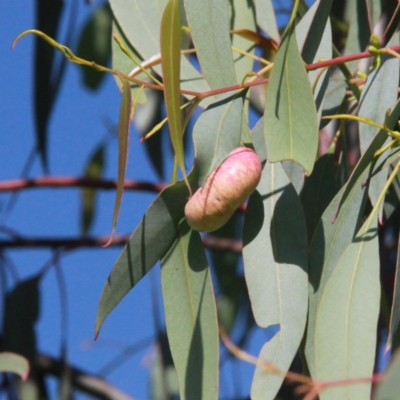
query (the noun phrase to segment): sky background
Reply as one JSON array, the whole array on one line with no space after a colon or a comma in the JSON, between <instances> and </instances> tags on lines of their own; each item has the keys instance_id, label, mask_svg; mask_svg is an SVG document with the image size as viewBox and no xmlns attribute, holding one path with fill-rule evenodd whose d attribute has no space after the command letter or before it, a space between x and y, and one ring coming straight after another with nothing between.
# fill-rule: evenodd
<instances>
[{"instance_id":1,"label":"sky background","mask_svg":"<svg viewBox=\"0 0 400 400\"><path fill-rule=\"evenodd\" d=\"M103 327L97 342L93 341L94 322L99 297L105 281L122 248L106 249L79 249L62 258L60 264L64 274L67 294L68 322L66 333L68 357L71 364L96 374L127 346L154 337L150 290L151 281L157 289L160 308L159 273L158 266L135 287L108 318ZM34 2L15 0L0 3L1 28L0 43L0 114L1 118L0 151L0 180L18 179L34 144L33 99L33 36L23 37L12 52L11 44L15 37L23 31L34 27ZM84 170L88 157L118 119L120 96L112 76L106 77L99 91L91 92L82 86L80 67L69 64L49 123L49 159L50 175L79 177ZM0 214L1 226L11 228L23 236L80 236L80 189L49 189L22 190L14 208L7 218ZM59 358L62 321L59 290L54 269L50 269L41 282L40 318L37 327L38 349ZM149 398L149 365L155 347L151 345L144 348L107 376L110 382L136 399L143 400ZM154 198L152 194L131 191L124 194L117 233L131 233ZM53 254L50 250L21 249L6 252L16 269L19 279L25 279L37 273ZM127 174L128 179L158 181L139 140L137 133L132 127ZM94 236L109 234L115 194L111 191L98 191L97 217L91 231ZM239 368L227 372L232 379L222 381L222 398L233 394L233 385L244 395L248 394L254 367L242 364ZM105 177L115 179L117 170L117 142L113 141L107 148ZM79 9L74 44L86 18L100 2L90 6L79 0ZM249 350L256 356L265 339L265 333L259 331L254 333ZM30 173L30 177L43 176L38 158ZM4 209L11 194L0 193L0 211ZM8 274L8 288L14 284L12 274ZM70 1L65 4L67 15Z\"/></svg>"}]
</instances>

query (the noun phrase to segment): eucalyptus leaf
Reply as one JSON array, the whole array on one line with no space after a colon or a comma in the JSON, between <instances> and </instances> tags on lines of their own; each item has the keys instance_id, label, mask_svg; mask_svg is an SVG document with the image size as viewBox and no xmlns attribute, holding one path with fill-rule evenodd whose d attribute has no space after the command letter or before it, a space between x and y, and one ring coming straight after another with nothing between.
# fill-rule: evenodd
<instances>
[{"instance_id":1,"label":"eucalyptus leaf","mask_svg":"<svg viewBox=\"0 0 400 400\"><path fill-rule=\"evenodd\" d=\"M252 0L247 1L239 0L232 0L230 3L230 29L233 31L249 31L253 32L257 30L255 18L255 8ZM234 51L233 52L233 57L237 80L239 84L248 72L252 71L253 67L254 59ZM255 50L255 43L252 41L238 34L232 34L232 47L235 47L245 51L250 54L254 54Z\"/></svg>"},{"instance_id":2,"label":"eucalyptus leaf","mask_svg":"<svg viewBox=\"0 0 400 400\"><path fill-rule=\"evenodd\" d=\"M131 89L129 83L126 79L121 79L123 86L119 117L118 136L118 172L116 198L114 208L112 224L112 231L110 237L110 243L114 234L118 219L123 193L123 187L125 179L128 152L129 148L129 135L131 116L132 99L131 98Z\"/></svg>"},{"instance_id":3,"label":"eucalyptus leaf","mask_svg":"<svg viewBox=\"0 0 400 400\"><path fill-rule=\"evenodd\" d=\"M397 400L400 389L399 374L400 376L400 353L398 350L393 356L389 366L386 370L384 374L384 379L378 384L375 395L375 400Z\"/></svg>"},{"instance_id":4,"label":"eucalyptus leaf","mask_svg":"<svg viewBox=\"0 0 400 400\"><path fill-rule=\"evenodd\" d=\"M365 172L370 166L370 165L375 163L374 156L375 152L379 150L384 144L387 138L387 132L382 129L375 136L354 169L348 181L344 190L336 212L335 217L339 214L341 206L348 196L353 187L359 179L361 175L365 174ZM389 128L393 128L397 122L397 121L400 116L400 101L398 101L396 105L388 117L386 123Z\"/></svg>"},{"instance_id":5,"label":"eucalyptus leaf","mask_svg":"<svg viewBox=\"0 0 400 400\"><path fill-rule=\"evenodd\" d=\"M195 147L195 167L198 174L198 185L202 186L209 173L222 162L233 149L239 147L241 138L243 105L245 91L234 95L228 94L222 96L205 110L198 119L193 130L193 136Z\"/></svg>"},{"instance_id":6,"label":"eucalyptus leaf","mask_svg":"<svg viewBox=\"0 0 400 400\"><path fill-rule=\"evenodd\" d=\"M276 162L286 160L295 161L303 167L309 176L312 171L317 153L318 137L317 115L313 96L306 71L298 49L295 36L289 31L284 38L278 51L268 86L267 97L267 103L264 116L264 132L267 149L267 157L269 162Z\"/></svg>"},{"instance_id":7,"label":"eucalyptus leaf","mask_svg":"<svg viewBox=\"0 0 400 400\"><path fill-rule=\"evenodd\" d=\"M110 4L115 17L130 44L141 55L142 59L147 60L155 56L160 54L160 24L163 9L158 0L148 0L144 1L128 0L110 0ZM190 62L186 57L181 57L181 71L182 89L200 92L207 92L210 88L206 81ZM202 101L202 105L205 107L214 100L211 98L207 98ZM154 69L161 75L161 66L155 66Z\"/></svg>"},{"instance_id":8,"label":"eucalyptus leaf","mask_svg":"<svg viewBox=\"0 0 400 400\"><path fill-rule=\"evenodd\" d=\"M365 0L349 0L347 3L349 18L349 29L344 52L346 54L352 54L364 51L368 44L371 33L371 27L369 23L368 12ZM359 61L352 61L346 64L352 72L354 71Z\"/></svg>"},{"instance_id":9,"label":"eucalyptus leaf","mask_svg":"<svg viewBox=\"0 0 400 400\"><path fill-rule=\"evenodd\" d=\"M273 4L271 0L255 0L256 11L257 19L257 23L262 30L270 37L275 41L279 43L280 39L280 36L278 28L277 21Z\"/></svg>"},{"instance_id":10,"label":"eucalyptus leaf","mask_svg":"<svg viewBox=\"0 0 400 400\"><path fill-rule=\"evenodd\" d=\"M385 120L387 111L395 106L398 96L397 87L392 82L399 82L399 73L400 63L399 59L393 57L381 56L381 66L369 75L361 95L360 101L359 116L368 118L379 124L383 124ZM379 129L366 123L360 123L359 128L361 153L365 152L374 136ZM371 180L369 194L372 203L374 206L387 178L386 172L378 175ZM399 43L399 35L398 32L388 45L395 45Z\"/></svg>"},{"instance_id":11,"label":"eucalyptus leaf","mask_svg":"<svg viewBox=\"0 0 400 400\"><path fill-rule=\"evenodd\" d=\"M335 267L322 292L319 303L316 317L315 340L315 364L316 380L325 381L371 376L374 368L376 341L376 332L379 312L380 296L379 248L377 224L377 212L373 212L370 216L344 253ZM371 383L367 382L356 385L346 385L330 387L320 393L320 400L352 399L369 400L371 396Z\"/></svg>"},{"instance_id":12,"label":"eucalyptus leaf","mask_svg":"<svg viewBox=\"0 0 400 400\"><path fill-rule=\"evenodd\" d=\"M167 332L178 377L181 399L216 400L218 395L219 342L216 309L208 264L199 233L191 230L185 221L180 225L177 239L165 257L161 260L162 286Z\"/></svg>"},{"instance_id":13,"label":"eucalyptus leaf","mask_svg":"<svg viewBox=\"0 0 400 400\"><path fill-rule=\"evenodd\" d=\"M288 370L298 349L303 335L307 317L308 291L308 281L307 270L308 264L306 227L302 208L297 194L279 163L275 164L266 163L261 180L256 190L251 196L247 207L243 231L243 255L246 281L255 319L258 325L264 328L279 324L279 332L262 347L259 357L284 372ZM261 366L256 368L252 385L251 396L254 400L274 399L285 376L274 374L263 370Z\"/></svg>"},{"instance_id":14,"label":"eucalyptus leaf","mask_svg":"<svg viewBox=\"0 0 400 400\"><path fill-rule=\"evenodd\" d=\"M0 372L11 372L19 375L23 380L27 379L30 369L28 360L20 355L15 353L7 352L0 352Z\"/></svg>"},{"instance_id":15,"label":"eucalyptus leaf","mask_svg":"<svg viewBox=\"0 0 400 400\"><path fill-rule=\"evenodd\" d=\"M111 51L111 38L112 16L109 4L107 3L97 8L90 17L82 30L78 45L77 56L90 61L93 61L100 65L106 66L109 62ZM90 89L94 90L98 88L102 81L105 75L105 73L86 66L81 66L83 84Z\"/></svg>"},{"instance_id":16,"label":"eucalyptus leaf","mask_svg":"<svg viewBox=\"0 0 400 400\"><path fill-rule=\"evenodd\" d=\"M216 89L237 84L231 48L231 42L229 32L228 2L216 0L201 1L195 0L185 0L185 8L191 34L202 71L212 89Z\"/></svg>"},{"instance_id":17,"label":"eucalyptus leaf","mask_svg":"<svg viewBox=\"0 0 400 400\"><path fill-rule=\"evenodd\" d=\"M400 344L400 276L399 272L400 264L400 235L397 250L396 270L395 275L393 294L393 298L391 310L389 332L386 348L386 353L389 349L393 354L399 348Z\"/></svg>"},{"instance_id":18,"label":"eucalyptus leaf","mask_svg":"<svg viewBox=\"0 0 400 400\"><path fill-rule=\"evenodd\" d=\"M83 234L87 234L91 228L96 209L96 195L97 191L93 188L87 187L82 189L81 194L81 229ZM84 178L95 179L100 179L103 173L104 167L104 145L102 144L97 147L89 159L86 166L84 173Z\"/></svg>"},{"instance_id":19,"label":"eucalyptus leaf","mask_svg":"<svg viewBox=\"0 0 400 400\"><path fill-rule=\"evenodd\" d=\"M340 190L329 204L315 228L310 245L309 254L310 265L309 270L309 309L305 347L305 354L308 368L313 378L316 378L315 365L315 334L317 313L322 294L325 287L326 283L333 272L341 256L352 241L359 227L363 212L367 194L367 191L362 189L361 183L365 176L361 175L353 186L351 191L343 204L341 212L336 221L332 223L337 207L345 189L344 187ZM311 207L306 209L306 215L310 218ZM309 219L308 224L316 220Z\"/></svg>"},{"instance_id":20,"label":"eucalyptus leaf","mask_svg":"<svg viewBox=\"0 0 400 400\"><path fill-rule=\"evenodd\" d=\"M161 30L160 35L164 93L165 102L171 141L174 151L175 156L185 180L187 180L184 154L183 137L180 104L181 106L180 83L180 64L182 40L180 16L179 4L179 0L169 0L164 11L161 22Z\"/></svg>"},{"instance_id":21,"label":"eucalyptus leaf","mask_svg":"<svg viewBox=\"0 0 400 400\"><path fill-rule=\"evenodd\" d=\"M115 40L112 40L111 46L112 52L112 64L113 68L123 73L128 75L137 65L123 52L118 44ZM126 38L118 23L113 19L112 29L113 33L117 34L119 39L127 50L133 55L138 62L142 62L142 59ZM146 104L146 91L142 90L140 85L137 85L130 82L131 88L131 95L132 99L137 99L137 103L142 104ZM146 81L147 77L145 73L142 72L134 76L138 79ZM118 75L113 75L118 87L121 87L122 81Z\"/></svg>"},{"instance_id":22,"label":"eucalyptus leaf","mask_svg":"<svg viewBox=\"0 0 400 400\"><path fill-rule=\"evenodd\" d=\"M304 187L301 195L301 199L304 209L309 237L311 239L314 233L315 228L326 208L334 197L339 189L338 181L336 179L334 166L335 160L334 152L336 147L335 143L333 143L325 154L318 159L315 165L313 173L311 176L306 178Z\"/></svg>"},{"instance_id":23,"label":"eucalyptus leaf","mask_svg":"<svg viewBox=\"0 0 400 400\"><path fill-rule=\"evenodd\" d=\"M97 336L105 319L123 298L158 261L163 258L176 239L178 223L183 217L183 210L189 195L188 188L184 182L179 182L164 189L150 206L138 226L133 233L128 243L124 248L116 262L104 286L99 303L96 319L95 336Z\"/></svg>"}]
</instances>

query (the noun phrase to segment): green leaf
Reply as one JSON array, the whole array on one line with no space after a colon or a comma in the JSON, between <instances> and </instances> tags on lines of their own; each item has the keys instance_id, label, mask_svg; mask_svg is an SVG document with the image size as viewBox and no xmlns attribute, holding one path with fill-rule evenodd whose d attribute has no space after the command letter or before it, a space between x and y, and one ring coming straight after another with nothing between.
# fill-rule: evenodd
<instances>
[{"instance_id":1,"label":"green leaf","mask_svg":"<svg viewBox=\"0 0 400 400\"><path fill-rule=\"evenodd\" d=\"M332 58L331 43L331 29L329 20L329 16L333 0L317 0L310 8L296 27L296 36L299 46L302 50L301 54L305 63L309 64L315 62L321 58ZM329 55L325 57L320 54ZM318 74L319 71L315 72Z\"/></svg>"},{"instance_id":2,"label":"green leaf","mask_svg":"<svg viewBox=\"0 0 400 400\"><path fill-rule=\"evenodd\" d=\"M93 188L87 187L82 189L81 194L81 229L83 234L86 235L89 231L92 225L93 219L96 209L96 195L97 191ZM83 176L90 179L98 179L102 176L104 168L104 146L102 143L93 153L90 158L86 166Z\"/></svg>"},{"instance_id":3,"label":"green leaf","mask_svg":"<svg viewBox=\"0 0 400 400\"><path fill-rule=\"evenodd\" d=\"M217 319L215 302L207 260L199 233L190 229L185 221L180 225L178 237L168 253L161 261L162 287L165 310L166 326L171 350L178 376L181 399L199 399L210 400L218 398L219 343Z\"/></svg>"},{"instance_id":4,"label":"green leaf","mask_svg":"<svg viewBox=\"0 0 400 400\"><path fill-rule=\"evenodd\" d=\"M160 37L164 91L165 102L171 141L177 161L185 180L186 180L186 172L184 154L183 137L180 104L180 68L181 48L182 42L179 3L179 0L169 0L162 17Z\"/></svg>"},{"instance_id":5,"label":"green leaf","mask_svg":"<svg viewBox=\"0 0 400 400\"><path fill-rule=\"evenodd\" d=\"M367 117L379 124L383 124L385 120L387 110L393 108L396 104L398 95L397 88L392 82L399 82L399 74L400 60L394 57L382 56L380 69L374 71L369 75L361 95L360 104L358 115L361 117ZM360 123L359 128L361 154L365 152L378 129L368 124ZM387 173L385 172L376 176L370 181L369 194L372 204L374 205L387 179ZM394 38L390 41L389 46L399 44L399 34L396 34Z\"/></svg>"},{"instance_id":6,"label":"green leaf","mask_svg":"<svg viewBox=\"0 0 400 400\"><path fill-rule=\"evenodd\" d=\"M220 323L224 328L227 333L231 332L238 315L240 300L247 296L247 290L242 275L238 270L239 254L232 252L223 252L216 250L210 250L212 269L217 281L218 293L217 301L218 319ZM241 228L242 219L236 212L224 226L212 233L212 238L218 238L221 240L238 240L239 227Z\"/></svg>"},{"instance_id":7,"label":"green leaf","mask_svg":"<svg viewBox=\"0 0 400 400\"><path fill-rule=\"evenodd\" d=\"M112 64L113 68L123 73L128 75L135 67L136 69L136 64L123 52L118 44L115 40L112 40L111 48L112 50ZM144 61L131 45L117 22L114 19L112 27L112 31L117 34L120 40L128 51L140 62ZM141 86L134 84L130 81L131 89L131 95L132 99L136 98L141 88ZM141 91L136 101L141 104L146 104L146 91L142 90ZM142 72L135 76L137 79L146 80L147 78L145 73ZM122 86L122 82L118 75L114 75L114 78L119 88Z\"/></svg>"},{"instance_id":8,"label":"green leaf","mask_svg":"<svg viewBox=\"0 0 400 400\"><path fill-rule=\"evenodd\" d=\"M365 0L349 0L347 6L348 8L349 30L345 48L344 54L355 54L364 51L369 42L369 39L372 33L370 27L368 16L368 12ZM359 61L352 61L347 63L348 68L352 71L354 71Z\"/></svg>"},{"instance_id":9,"label":"green leaf","mask_svg":"<svg viewBox=\"0 0 400 400\"><path fill-rule=\"evenodd\" d=\"M397 351L392 358L389 366L384 374L384 378L378 385L376 390L374 400L397 400L400 390L400 383L399 379L400 373L400 351Z\"/></svg>"},{"instance_id":10,"label":"green leaf","mask_svg":"<svg viewBox=\"0 0 400 400\"><path fill-rule=\"evenodd\" d=\"M384 130L380 130L375 136L354 169L352 174L349 179L344 191L341 199L338 205L335 217L339 212L342 205L346 199L361 175L364 175L365 172L374 160L374 156L375 152L381 148L384 144L387 138L387 132ZM400 101L398 101L395 107L390 114L386 122L388 127L390 128L394 127L397 121L400 116Z\"/></svg>"},{"instance_id":11,"label":"green leaf","mask_svg":"<svg viewBox=\"0 0 400 400\"><path fill-rule=\"evenodd\" d=\"M281 164L286 174L290 180L294 187L298 195L299 194L300 194L304 184L304 178L305 180L304 172L303 168L298 164L292 161L283 161Z\"/></svg>"},{"instance_id":12,"label":"green leaf","mask_svg":"<svg viewBox=\"0 0 400 400\"><path fill-rule=\"evenodd\" d=\"M257 25L275 41L279 44L280 36L277 24L274 8L271 0L255 0L257 20Z\"/></svg>"},{"instance_id":13,"label":"green leaf","mask_svg":"<svg viewBox=\"0 0 400 400\"><path fill-rule=\"evenodd\" d=\"M104 286L97 311L95 333L96 337L105 319L124 297L140 280L167 252L176 238L178 222L184 217L183 210L190 192L184 182L179 182L164 189L150 206L117 260Z\"/></svg>"},{"instance_id":14,"label":"green leaf","mask_svg":"<svg viewBox=\"0 0 400 400\"><path fill-rule=\"evenodd\" d=\"M370 377L373 373L376 349L376 333L380 304L380 274L379 243L377 219L382 201L389 186L400 170L399 161L390 176L376 204L358 233L341 257L324 288L318 306L316 318L315 343L315 364L316 380L321 381L344 380L360 377ZM321 400L344 398L355 399L370 399L371 393L371 381L357 385L331 386L320 395Z\"/></svg>"},{"instance_id":15,"label":"green leaf","mask_svg":"<svg viewBox=\"0 0 400 400\"><path fill-rule=\"evenodd\" d=\"M342 206L342 210L336 221L332 223L337 207L345 189L344 187L334 198L326 209L321 218L316 226L311 242L309 252L309 280L310 284L309 289L309 310L305 348L305 352L308 368L312 376L316 378L315 365L315 340L316 316L320 300L327 281L333 272L341 256L352 241L359 227L362 216L367 195L367 191L362 189L361 185L364 175L360 175ZM313 203L312 203L305 209L309 218ZM314 220L309 219L309 224ZM305 200L303 197L303 205Z\"/></svg>"},{"instance_id":16,"label":"green leaf","mask_svg":"<svg viewBox=\"0 0 400 400\"><path fill-rule=\"evenodd\" d=\"M26 357L30 364L34 365L35 356L37 351L36 344L37 346L35 326L40 314L40 289L39 291L40 276L35 276L17 284L10 293L7 294L5 302L3 338L2 349L6 351L16 353Z\"/></svg>"},{"instance_id":17,"label":"green leaf","mask_svg":"<svg viewBox=\"0 0 400 400\"><path fill-rule=\"evenodd\" d=\"M34 62L33 66L34 74L34 95L33 102L35 123L36 149L39 155L44 172L48 175L48 131L50 118L55 104L55 101L65 69L65 58L59 63L55 56L56 50L38 37L35 37L34 44L35 53L33 57ZM44 32L52 38L56 38L61 24L63 8L63 3L60 1L41 1L35 3L35 26L37 30Z\"/></svg>"},{"instance_id":18,"label":"green leaf","mask_svg":"<svg viewBox=\"0 0 400 400\"><path fill-rule=\"evenodd\" d=\"M399 271L400 265L400 236L397 249L397 257L395 278L394 285L393 293L393 297L390 320L389 333L386 347L386 351L391 350L393 354L400 346L400 275Z\"/></svg>"},{"instance_id":19,"label":"green leaf","mask_svg":"<svg viewBox=\"0 0 400 400\"><path fill-rule=\"evenodd\" d=\"M133 121L137 130L142 138L152 130L151 129L163 120L162 112L163 102L163 93L157 90L147 88L146 91L147 102L145 105L137 104L136 103ZM164 133L168 133L161 130L156 134L152 135L143 142L148 158L161 181L165 181L164 170L164 160L166 156L163 147L163 141Z\"/></svg>"},{"instance_id":20,"label":"green leaf","mask_svg":"<svg viewBox=\"0 0 400 400\"><path fill-rule=\"evenodd\" d=\"M244 95L245 91L235 95L227 94L221 96L201 114L194 127L193 131L193 135L195 147L195 167L198 174L198 185L202 186L209 173L222 162L231 151L240 146Z\"/></svg>"},{"instance_id":21,"label":"green leaf","mask_svg":"<svg viewBox=\"0 0 400 400\"><path fill-rule=\"evenodd\" d=\"M146 60L160 53L160 25L163 8L163 4L157 0L135 1L137 0L110 0L110 4L115 17L131 46L136 49L143 59ZM181 57L181 69L182 89L203 92L210 90L206 81L202 76L189 61L186 57ZM204 108L214 100L211 98L207 98L202 101ZM161 70L160 66L155 66L154 69L161 74Z\"/></svg>"},{"instance_id":22,"label":"green leaf","mask_svg":"<svg viewBox=\"0 0 400 400\"><path fill-rule=\"evenodd\" d=\"M322 59L332 59L332 31L329 16L332 0L317 0L310 8L296 27L296 37L304 62L310 64L318 61ZM310 83L313 88L315 102L319 117L322 112L322 105L329 81L328 70L323 71L317 70L308 72Z\"/></svg>"},{"instance_id":23,"label":"green leaf","mask_svg":"<svg viewBox=\"0 0 400 400\"><path fill-rule=\"evenodd\" d=\"M229 4L231 8L230 17L230 30L243 30L254 32L257 30L255 18L255 11L253 1L232 0ZM245 56L234 51L233 52L233 57L237 80L240 83L247 73L252 71L254 61L251 57ZM232 34L232 46L240 49L254 55L255 47L255 43L252 41L238 34Z\"/></svg>"},{"instance_id":24,"label":"green leaf","mask_svg":"<svg viewBox=\"0 0 400 400\"><path fill-rule=\"evenodd\" d=\"M251 132L252 141L254 146L254 148L262 163L267 159L265 140L264 131L264 117L262 117L253 128Z\"/></svg>"},{"instance_id":25,"label":"green leaf","mask_svg":"<svg viewBox=\"0 0 400 400\"><path fill-rule=\"evenodd\" d=\"M124 182L125 178L129 145L129 133L131 117L131 111L132 103L130 86L128 81L122 78L123 88L121 101L119 118L118 137L118 174L117 181L116 198L114 208L112 226L112 230L109 243L110 243L114 234L119 214L122 198Z\"/></svg>"},{"instance_id":26,"label":"green leaf","mask_svg":"<svg viewBox=\"0 0 400 400\"><path fill-rule=\"evenodd\" d=\"M330 78L326 91L322 107L322 116L332 115L336 114L345 97L347 85L343 79ZM319 128L322 129L331 121L329 120L321 119L320 122Z\"/></svg>"},{"instance_id":27,"label":"green leaf","mask_svg":"<svg viewBox=\"0 0 400 400\"><path fill-rule=\"evenodd\" d=\"M81 33L78 46L77 56L90 61L93 61L100 65L106 66L109 62L111 51L111 40L112 14L108 2L98 7L92 14L86 23ZM100 85L103 80L105 73L86 66L81 66L82 76L83 82L85 86L92 90L96 90Z\"/></svg>"},{"instance_id":28,"label":"green leaf","mask_svg":"<svg viewBox=\"0 0 400 400\"><path fill-rule=\"evenodd\" d=\"M307 174L311 174L317 153L318 139L318 132L317 117L314 100L309 81L297 45L295 36L289 33L284 38L278 51L268 86L267 97L267 103L264 116L264 132L267 149L267 157L269 162L276 162L286 160L295 161L305 169Z\"/></svg>"},{"instance_id":29,"label":"green leaf","mask_svg":"<svg viewBox=\"0 0 400 400\"><path fill-rule=\"evenodd\" d=\"M325 154L318 159L315 165L313 173L310 177L307 177L303 190L301 194L301 199L306 217L307 229L310 240L314 233L314 231L323 213L334 197L339 189L338 181L335 176L335 158L334 153L336 146L334 142Z\"/></svg>"},{"instance_id":30,"label":"green leaf","mask_svg":"<svg viewBox=\"0 0 400 400\"><path fill-rule=\"evenodd\" d=\"M185 8L191 34L202 71L212 89L216 89L237 84L231 48L231 42L229 32L228 2L215 0L200 1L196 0L185 0Z\"/></svg>"},{"instance_id":31,"label":"green leaf","mask_svg":"<svg viewBox=\"0 0 400 400\"><path fill-rule=\"evenodd\" d=\"M323 290L318 306L316 318L315 341L315 374L317 381L326 381L364 377L370 377L373 373L376 350L376 333L380 302L380 273L379 250L377 223L377 210L374 209L335 267ZM371 396L371 382L357 385L346 385L327 388L320 395L321 400L353 399L362 400L369 400Z\"/></svg>"},{"instance_id":32,"label":"green leaf","mask_svg":"<svg viewBox=\"0 0 400 400\"><path fill-rule=\"evenodd\" d=\"M264 328L279 324L281 330L261 349L260 358L271 363L282 371L288 370L301 342L307 317L308 289L307 262L308 264L306 227L300 200L280 164L271 164L267 163L264 168L261 180L256 191L251 195L247 208L243 231L243 252L245 275L254 316L258 325ZM251 392L253 400L264 399L274 399L285 376L268 373L261 368L256 368Z\"/></svg>"},{"instance_id":33,"label":"green leaf","mask_svg":"<svg viewBox=\"0 0 400 400\"><path fill-rule=\"evenodd\" d=\"M0 372L11 372L20 375L22 380L26 380L28 376L29 372L29 363L27 359L18 354L9 352L0 352Z\"/></svg>"}]
</instances>

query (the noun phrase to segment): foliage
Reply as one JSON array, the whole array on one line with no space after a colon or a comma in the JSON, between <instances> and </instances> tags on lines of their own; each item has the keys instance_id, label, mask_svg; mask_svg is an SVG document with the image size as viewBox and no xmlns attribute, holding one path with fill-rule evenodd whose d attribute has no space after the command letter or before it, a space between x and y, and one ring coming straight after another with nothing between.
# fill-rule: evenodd
<instances>
[{"instance_id":1,"label":"foliage","mask_svg":"<svg viewBox=\"0 0 400 400\"><path fill-rule=\"evenodd\" d=\"M117 192L112 228L114 233L124 184L130 119L135 120L138 103L145 103L152 91L163 92L174 161L170 184L158 194L125 246L108 277L99 302L96 324L96 337L109 314L135 285L159 262L167 333L181 399L211 400L219 397L219 334L233 355L256 364L251 390L252 400L275 399L283 393L285 376L298 383L297 392L309 398L370 400L372 384L382 378L377 373L377 333L381 304L380 225L398 223L399 197L398 185L400 133L398 129L400 106L398 99L400 38L395 19L386 18L391 7L379 9L381 2L347 1L348 13L340 16L330 0L318 0L310 7L296 0L289 20L281 32L270 0L243 1L153 0L110 0L115 30L111 68L100 64L92 53L75 55L71 50L38 30L25 31L38 35L74 63L113 74L122 92L119 127L119 156ZM183 213L189 197L205 184L210 173L223 162L230 152L241 145L255 149L263 165L262 178L246 204L228 223L229 228L210 236L235 238L235 230L241 229L245 285L236 259L219 258L210 269L206 247L207 237L189 228ZM239 304L250 300L253 318L248 326L257 325L269 335L256 359L233 345L227 336L239 314ZM377 399L396 398L400 388L393 375L398 368L398 356L375 394ZM396 278L387 352L398 348L398 312L399 292ZM201 113L193 127L195 158L192 166L185 165L185 134L192 117L200 109ZM85 234L92 220L93 191L85 193ZM103 155L97 152L90 162L99 164L87 169L96 179L101 174ZM347 40L337 43L344 21L348 21ZM255 128L248 130L256 108L261 111ZM158 120L148 137L160 134L162 123ZM45 161L43 136L38 139L38 149ZM371 34L378 23L382 36ZM109 8L101 7L102 19ZM302 359L302 367L296 368L297 359ZM237 214L244 210L244 223ZM329 146L323 143L323 137L329 137ZM103 46L99 60L105 60ZM351 145L355 137L360 147ZM151 158L159 172L156 157ZM230 267L231 277L223 272Z\"/></svg>"}]
</instances>

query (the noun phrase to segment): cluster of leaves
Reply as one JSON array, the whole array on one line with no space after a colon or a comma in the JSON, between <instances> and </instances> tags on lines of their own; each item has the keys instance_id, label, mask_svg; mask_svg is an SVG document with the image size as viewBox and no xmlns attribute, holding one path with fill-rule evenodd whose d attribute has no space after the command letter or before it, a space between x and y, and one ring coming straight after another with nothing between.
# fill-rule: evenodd
<instances>
[{"instance_id":1,"label":"cluster of leaves","mask_svg":"<svg viewBox=\"0 0 400 400\"><path fill-rule=\"evenodd\" d=\"M161 262L161 275L167 333L182 399L214 399L218 398L219 334L224 331L218 324L217 309L209 264L200 234L187 226L183 211L190 194L202 186L207 176L235 148L242 145L253 147L263 163L263 174L259 185L248 201L242 231L244 273L255 323L264 330L279 325L279 331L261 348L251 390L252 399L274 399L293 360L299 353L304 355L305 367L303 378L290 375L305 385L311 399L317 389L321 399L370 399L374 373L381 294L378 223L390 218L399 202L398 157L400 133L395 130L400 114L398 98L400 37L396 29L396 13L380 38L373 36L368 53L362 53L368 46L374 26L385 10L377 10L377 2L348 1L351 19L344 53L355 57L340 56L333 42L331 20L332 0L318 0L309 9L297 0L286 29L280 33L270 0L241 1L149 0L142 2L126 0L110 0L113 19L112 69L84 60L40 32L36 32L73 62L113 73L122 92L119 132L120 149L117 197L113 221L114 231L122 194L130 120L137 103L144 104L152 91L163 91L175 161L170 184L154 200L117 260L103 289L96 318L96 336L107 316L157 262ZM205 108L192 129L196 160L188 174L184 157L184 133L190 117L197 107ZM395 351L399 342L398 294L396 285L387 350ZM361 157L349 176L346 140L355 133L359 135ZM331 118L341 123L330 125L333 140L328 150L317 157L320 132ZM218 284L237 310L238 295L226 282L227 276L216 266ZM378 400L398 393L397 383L390 372L376 394ZM251 132L248 126L250 106L255 104L263 115ZM357 77L355 60L365 57L373 61L373 65ZM239 220L236 214L218 234L232 236ZM360 121L358 133L345 120ZM190 105L182 119L182 101ZM193 65L193 53L197 57L201 72ZM184 179L178 182L178 167ZM392 370L399 368L395 358ZM235 274L236 259L230 272ZM109 13L108 6L100 10Z\"/></svg>"}]
</instances>

